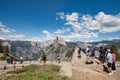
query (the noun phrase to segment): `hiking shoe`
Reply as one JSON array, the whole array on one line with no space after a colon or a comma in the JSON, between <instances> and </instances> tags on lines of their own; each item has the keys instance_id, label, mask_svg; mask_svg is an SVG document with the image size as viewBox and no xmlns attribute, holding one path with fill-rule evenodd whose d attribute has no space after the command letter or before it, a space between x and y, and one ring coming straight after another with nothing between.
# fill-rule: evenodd
<instances>
[{"instance_id":1,"label":"hiking shoe","mask_svg":"<svg viewBox=\"0 0 120 80\"><path fill-rule=\"evenodd\" d=\"M116 72L114 69L113 72Z\"/></svg>"},{"instance_id":2,"label":"hiking shoe","mask_svg":"<svg viewBox=\"0 0 120 80\"><path fill-rule=\"evenodd\" d=\"M114 73L112 72L107 75L112 75Z\"/></svg>"}]
</instances>

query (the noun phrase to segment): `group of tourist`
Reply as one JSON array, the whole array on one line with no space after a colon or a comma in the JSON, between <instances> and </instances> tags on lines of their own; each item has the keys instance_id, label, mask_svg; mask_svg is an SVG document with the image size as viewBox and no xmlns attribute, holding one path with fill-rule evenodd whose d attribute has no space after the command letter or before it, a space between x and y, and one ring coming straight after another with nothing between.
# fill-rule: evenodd
<instances>
[{"instance_id":1,"label":"group of tourist","mask_svg":"<svg viewBox=\"0 0 120 80\"><path fill-rule=\"evenodd\" d=\"M109 74L107 75L112 75L113 73L113 71L114 73L116 69L115 64L116 58L116 54L111 50L106 48L100 47L99 53L100 51L100 53L99 59L104 65L106 61L107 62L108 70Z\"/></svg>"},{"instance_id":2,"label":"group of tourist","mask_svg":"<svg viewBox=\"0 0 120 80\"><path fill-rule=\"evenodd\" d=\"M105 66L105 63L107 63L107 69L109 74L107 75L111 75L115 72L116 68L115 63L116 59L116 55L112 50L102 47L100 47L99 50L100 56L99 54L99 59L101 63ZM86 50L85 51L87 57L86 64L92 64L96 61L92 60L95 59L96 55L95 56L95 51L93 48L92 50L90 46L87 46ZM81 57L81 53L80 55L81 51L80 53L81 49L82 48L79 48L78 53L78 57L80 60ZM93 59L90 61L88 61L90 57L91 58ZM98 64L99 64L99 63L98 62Z\"/></svg>"},{"instance_id":3,"label":"group of tourist","mask_svg":"<svg viewBox=\"0 0 120 80\"><path fill-rule=\"evenodd\" d=\"M6 59L5 59L8 64L12 64L13 62L13 57L7 56Z\"/></svg>"},{"instance_id":4,"label":"group of tourist","mask_svg":"<svg viewBox=\"0 0 120 80\"><path fill-rule=\"evenodd\" d=\"M7 56L5 60L7 62L5 63L12 64L13 64L13 57ZM19 59L21 65L23 63L23 59L22 55Z\"/></svg>"}]
</instances>

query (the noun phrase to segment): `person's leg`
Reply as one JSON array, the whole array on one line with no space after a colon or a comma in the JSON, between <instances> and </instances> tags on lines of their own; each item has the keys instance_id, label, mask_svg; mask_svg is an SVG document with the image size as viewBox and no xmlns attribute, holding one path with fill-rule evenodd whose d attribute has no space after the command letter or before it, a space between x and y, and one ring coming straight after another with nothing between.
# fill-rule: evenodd
<instances>
[{"instance_id":1,"label":"person's leg","mask_svg":"<svg viewBox=\"0 0 120 80\"><path fill-rule=\"evenodd\" d=\"M112 65L112 70L116 71L114 70L116 70L115 63L114 61Z\"/></svg>"},{"instance_id":2,"label":"person's leg","mask_svg":"<svg viewBox=\"0 0 120 80\"><path fill-rule=\"evenodd\" d=\"M112 69L112 64L110 63L108 63L108 68L109 74L107 75L112 75L113 74Z\"/></svg>"}]
</instances>

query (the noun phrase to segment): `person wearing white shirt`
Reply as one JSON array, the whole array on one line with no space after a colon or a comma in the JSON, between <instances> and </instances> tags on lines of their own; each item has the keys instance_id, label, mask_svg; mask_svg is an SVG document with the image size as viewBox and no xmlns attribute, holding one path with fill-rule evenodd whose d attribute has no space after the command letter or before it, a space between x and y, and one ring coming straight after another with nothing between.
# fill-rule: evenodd
<instances>
[{"instance_id":1,"label":"person wearing white shirt","mask_svg":"<svg viewBox=\"0 0 120 80\"><path fill-rule=\"evenodd\" d=\"M108 64L108 68L109 74L107 75L112 75L113 74L112 69L112 63L113 63L112 59L112 55L110 51L110 49L108 49L107 62L108 62L107 66Z\"/></svg>"}]
</instances>

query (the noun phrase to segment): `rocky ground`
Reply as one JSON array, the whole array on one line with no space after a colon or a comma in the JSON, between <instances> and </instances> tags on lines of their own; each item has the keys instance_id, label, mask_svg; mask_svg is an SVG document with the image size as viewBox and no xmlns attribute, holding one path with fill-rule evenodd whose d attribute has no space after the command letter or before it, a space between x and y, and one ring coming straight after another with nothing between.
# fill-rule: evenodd
<instances>
[{"instance_id":1,"label":"rocky ground","mask_svg":"<svg viewBox=\"0 0 120 80\"><path fill-rule=\"evenodd\" d=\"M68 76L72 78L74 79L72 80L119 80L120 78L119 73L120 75L120 62L116 62L116 65L117 69L115 73L113 75L109 76L107 75L109 74L104 71L103 70L103 65L102 63L98 64L97 63L86 65L85 63L86 59L86 55L82 52L82 56L81 59L78 59L77 56L77 52L78 48L76 48L73 54L73 57L71 62L66 62L66 61L59 63L55 61L52 62L48 61L45 63L49 65L49 64L53 64L60 65L61 67L60 74L63 75ZM1 61L0 64L0 77L4 77L9 76L11 75L6 75L6 72L19 68L22 68L24 64L24 66L25 66L33 64L42 65L42 63L38 61L27 61L22 64L19 64L19 62L16 62L16 64L6 64L6 62ZM7 66L5 70L3 70L4 66Z\"/></svg>"}]
</instances>

